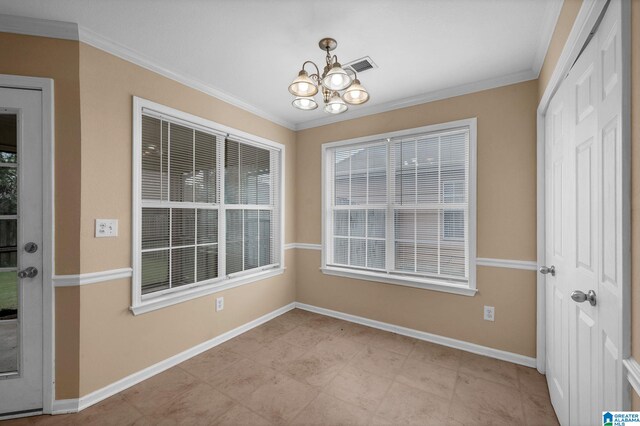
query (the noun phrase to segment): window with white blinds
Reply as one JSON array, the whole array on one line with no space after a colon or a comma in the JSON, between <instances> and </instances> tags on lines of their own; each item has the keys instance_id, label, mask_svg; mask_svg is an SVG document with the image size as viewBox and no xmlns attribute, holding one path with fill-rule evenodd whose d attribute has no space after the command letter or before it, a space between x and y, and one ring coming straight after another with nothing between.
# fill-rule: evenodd
<instances>
[{"instance_id":1,"label":"window with white blinds","mask_svg":"<svg viewBox=\"0 0 640 426\"><path fill-rule=\"evenodd\" d=\"M366 279L382 278L415 284L443 284L452 288L458 287L475 288L472 256L475 251L475 120L464 121L353 141L332 143L324 145L325 183L324 204L325 208L324 271L335 274L344 270L352 277L361 272Z\"/></svg>"},{"instance_id":2,"label":"window with white blinds","mask_svg":"<svg viewBox=\"0 0 640 426\"><path fill-rule=\"evenodd\" d=\"M269 267L277 263L279 224L276 219L279 193L274 183L279 182L279 153L230 139L225 140L225 202L227 207L226 222L226 267L227 275L252 269Z\"/></svg>"},{"instance_id":3,"label":"window with white blinds","mask_svg":"<svg viewBox=\"0 0 640 426\"><path fill-rule=\"evenodd\" d=\"M136 236L134 244L134 305L158 298L206 288L216 288L236 279L270 270L281 269L281 163L282 147L274 143L257 142L247 138L233 136L208 121L164 107L169 112L159 112L139 105L150 102L136 98L138 118L136 124L134 170L134 232ZM157 109L164 108L154 104Z\"/></svg>"}]
</instances>

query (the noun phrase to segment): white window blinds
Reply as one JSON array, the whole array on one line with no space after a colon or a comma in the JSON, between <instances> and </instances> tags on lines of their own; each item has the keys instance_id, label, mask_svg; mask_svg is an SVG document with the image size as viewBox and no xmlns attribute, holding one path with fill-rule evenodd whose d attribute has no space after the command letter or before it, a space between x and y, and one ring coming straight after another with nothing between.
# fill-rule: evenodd
<instances>
[{"instance_id":1,"label":"white window blinds","mask_svg":"<svg viewBox=\"0 0 640 426\"><path fill-rule=\"evenodd\" d=\"M280 263L280 150L247 141L233 140L221 133L167 117L143 114L141 118L140 159L140 245L139 249L140 291L143 296L155 296L182 288L223 280L243 271L278 267Z\"/></svg>"},{"instance_id":2,"label":"white window blinds","mask_svg":"<svg viewBox=\"0 0 640 426\"><path fill-rule=\"evenodd\" d=\"M386 266L386 249L385 245L387 204L387 147L382 144L340 149L335 150L333 161L333 186L334 190L333 203L333 262L342 265L380 270L384 270Z\"/></svg>"},{"instance_id":3,"label":"white window blinds","mask_svg":"<svg viewBox=\"0 0 640 426\"><path fill-rule=\"evenodd\" d=\"M231 274L251 269L268 267L278 263L279 245L279 190L279 152L251 145L228 138L225 143L225 184L226 220L226 273Z\"/></svg>"},{"instance_id":4,"label":"white window blinds","mask_svg":"<svg viewBox=\"0 0 640 426\"><path fill-rule=\"evenodd\" d=\"M326 158L328 182L327 213L326 264L386 274L434 278L458 283L467 281L469 276L469 160L470 131L468 126L442 131L411 135L355 145L339 145L328 149Z\"/></svg>"},{"instance_id":5,"label":"white window blinds","mask_svg":"<svg viewBox=\"0 0 640 426\"><path fill-rule=\"evenodd\" d=\"M219 136L163 120L159 118L142 115L141 186L142 191L141 286L142 294L158 292L216 278L218 274L218 202L217 145Z\"/></svg>"}]
</instances>

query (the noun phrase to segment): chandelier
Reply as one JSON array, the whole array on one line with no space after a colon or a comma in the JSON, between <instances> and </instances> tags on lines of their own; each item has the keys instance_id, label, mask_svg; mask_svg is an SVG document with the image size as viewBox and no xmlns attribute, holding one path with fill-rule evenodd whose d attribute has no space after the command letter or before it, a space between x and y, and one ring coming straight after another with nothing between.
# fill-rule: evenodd
<instances>
[{"instance_id":1,"label":"chandelier","mask_svg":"<svg viewBox=\"0 0 640 426\"><path fill-rule=\"evenodd\" d=\"M326 64L321 75L318 67L313 61L305 61L297 77L289 86L289 92L295 96L292 105L300 110L314 110L319 106L314 97L321 89L325 113L338 114L344 112L348 109L348 105L359 105L368 101L369 95L358 79L355 70L347 69L353 73L353 78L343 69L336 56L329 53L338 47L335 39L325 38L319 41L319 48L326 52ZM315 69L316 73L309 75L305 68L306 64L311 64Z\"/></svg>"}]
</instances>

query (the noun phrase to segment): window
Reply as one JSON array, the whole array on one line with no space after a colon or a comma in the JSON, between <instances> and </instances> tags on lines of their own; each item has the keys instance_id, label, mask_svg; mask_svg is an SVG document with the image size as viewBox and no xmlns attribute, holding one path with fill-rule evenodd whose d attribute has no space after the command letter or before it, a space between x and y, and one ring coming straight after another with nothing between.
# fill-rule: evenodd
<instances>
[{"instance_id":1,"label":"window","mask_svg":"<svg viewBox=\"0 0 640 426\"><path fill-rule=\"evenodd\" d=\"M134 98L134 113L137 118L134 131L134 235L133 312L140 313L282 272L281 219L281 158L284 150L281 145L247 135L236 136L223 126L140 99Z\"/></svg>"},{"instance_id":2,"label":"window","mask_svg":"<svg viewBox=\"0 0 640 426\"><path fill-rule=\"evenodd\" d=\"M323 145L325 176L323 200L325 213L323 255L323 271L330 274L423 287L470 295L475 293L475 119L384 135Z\"/></svg>"}]
</instances>

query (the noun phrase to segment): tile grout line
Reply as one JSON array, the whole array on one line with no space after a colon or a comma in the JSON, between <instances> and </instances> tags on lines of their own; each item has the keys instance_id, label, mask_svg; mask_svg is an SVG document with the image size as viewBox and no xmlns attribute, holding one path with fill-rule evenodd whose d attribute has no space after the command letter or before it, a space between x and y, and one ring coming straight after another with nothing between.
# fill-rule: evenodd
<instances>
[{"instance_id":1,"label":"tile grout line","mask_svg":"<svg viewBox=\"0 0 640 426\"><path fill-rule=\"evenodd\" d=\"M280 371L272 368L277 374L281 374L285 377L298 383L304 386L312 388L313 390L317 390L314 387L307 383L303 383L289 374L284 371ZM319 397L320 391L308 403L303 406L301 410L296 411L290 420L285 422L285 424L291 424L303 410L307 407L314 401ZM311 319L308 319L298 323L290 330L273 340L273 342L281 339L285 335L306 324ZM285 341L285 343L289 343L306 351L297 358L303 357L317 346L317 344L307 350L304 347ZM249 397L255 393L259 388L255 388L249 395ZM245 405L241 403L239 403L248 409L253 412L250 408ZM269 418L264 420L266 420L270 422ZM262 342L260 346L264 346ZM242 356L246 356L243 353ZM263 418L262 416L259 417Z\"/></svg>"},{"instance_id":2,"label":"tile grout line","mask_svg":"<svg viewBox=\"0 0 640 426\"><path fill-rule=\"evenodd\" d=\"M453 404L453 402L456 396L456 389L458 385L458 383L460 379L460 366L461 362L459 360L458 365L458 366L456 370L456 380L455 380L453 388L448 411L446 420L448 421L450 420L454 420L452 416Z\"/></svg>"},{"instance_id":3,"label":"tile grout line","mask_svg":"<svg viewBox=\"0 0 640 426\"><path fill-rule=\"evenodd\" d=\"M240 406L268 422L270 421L260 414L256 412L250 407L244 404L240 401L228 394L223 391L223 390L212 384L209 385L214 389L232 400L235 404ZM248 360L252 362L257 362L247 357L243 354L237 354L244 358L242 358L232 363L229 367L233 366L243 360ZM217 419L232 409L229 409L224 413L215 418ZM258 389L256 388L248 395L250 396Z\"/></svg>"}]
</instances>

